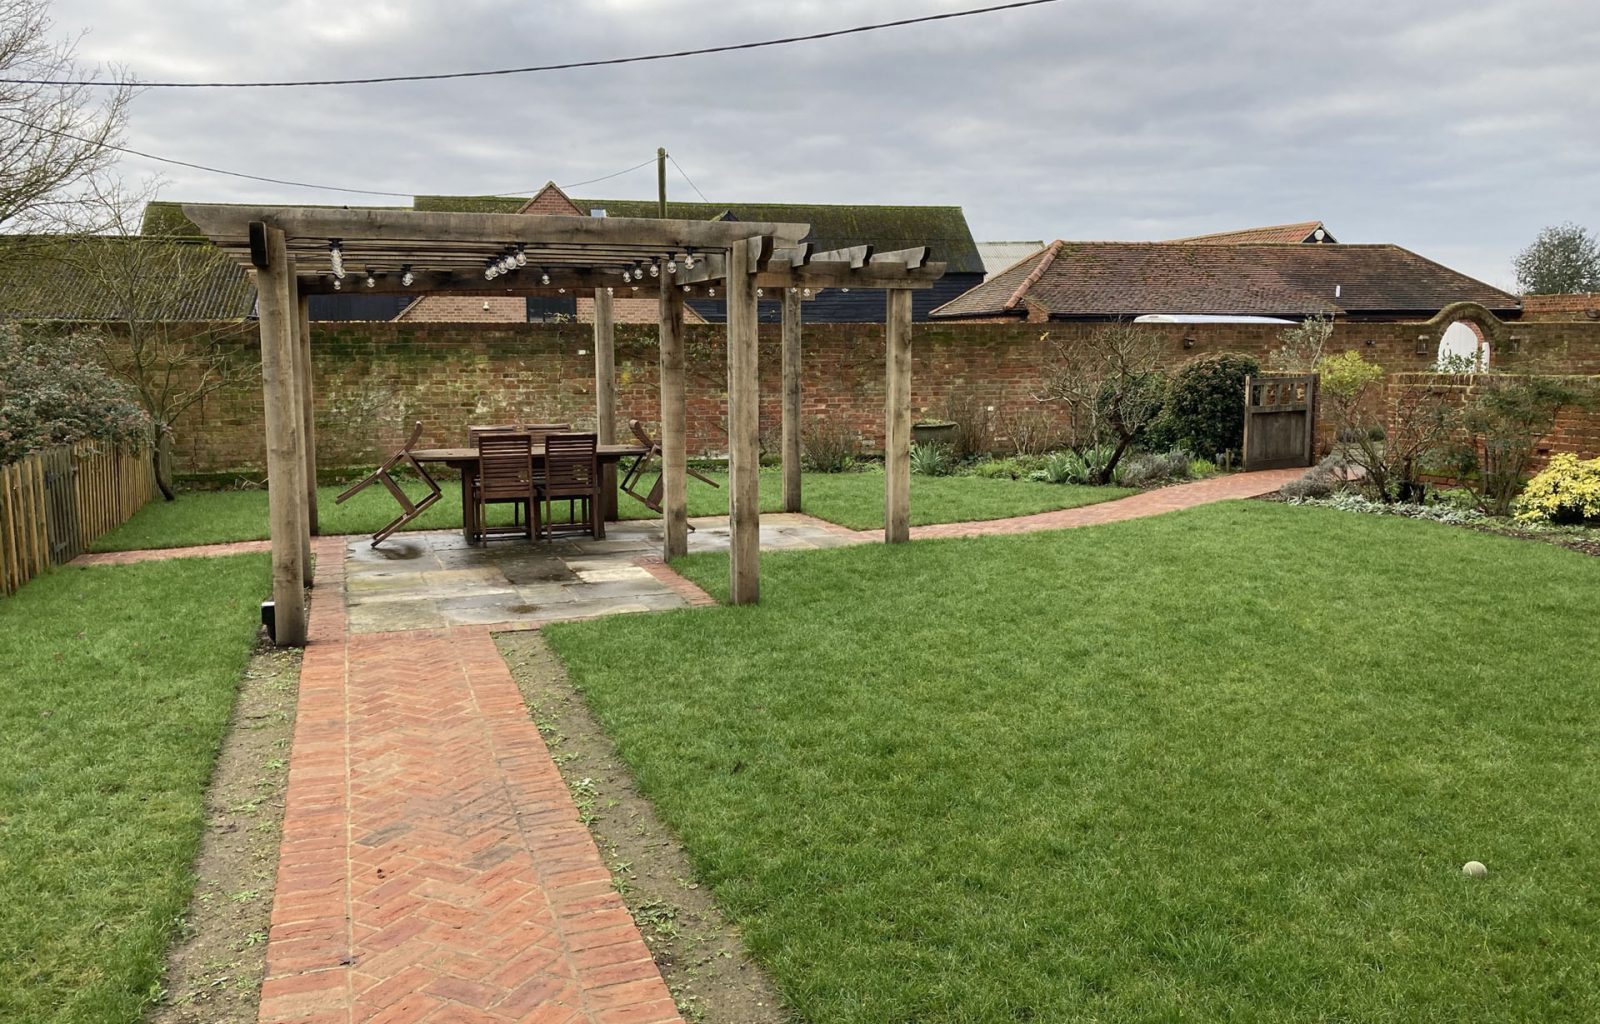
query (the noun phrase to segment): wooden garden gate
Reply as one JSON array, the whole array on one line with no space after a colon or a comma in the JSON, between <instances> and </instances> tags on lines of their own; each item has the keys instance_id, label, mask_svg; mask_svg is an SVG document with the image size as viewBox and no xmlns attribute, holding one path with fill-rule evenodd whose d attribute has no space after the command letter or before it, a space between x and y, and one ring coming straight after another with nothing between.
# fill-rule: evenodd
<instances>
[{"instance_id":1,"label":"wooden garden gate","mask_svg":"<svg viewBox=\"0 0 1600 1024\"><path fill-rule=\"evenodd\" d=\"M1317 374L1250 376L1246 378L1243 454L1243 467L1246 471L1311 466L1314 450Z\"/></svg>"}]
</instances>

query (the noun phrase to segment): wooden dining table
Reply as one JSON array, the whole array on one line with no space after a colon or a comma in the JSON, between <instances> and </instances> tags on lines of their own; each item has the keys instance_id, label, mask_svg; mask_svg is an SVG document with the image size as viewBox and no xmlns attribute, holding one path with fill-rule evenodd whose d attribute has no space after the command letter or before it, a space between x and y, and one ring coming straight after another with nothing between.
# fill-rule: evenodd
<instances>
[{"instance_id":1,"label":"wooden dining table","mask_svg":"<svg viewBox=\"0 0 1600 1024\"><path fill-rule=\"evenodd\" d=\"M480 539L475 506L472 496L480 465L478 449L470 447L417 449L410 454L419 462L445 465L460 472L462 489L463 533L470 544ZM603 469L612 469L602 475L607 483L601 490L601 511L605 521L618 521L618 502L614 468L621 460L646 455L647 449L638 445L611 444L597 446L597 457ZM544 447L536 444L532 449L536 472L541 467L544 457Z\"/></svg>"}]
</instances>

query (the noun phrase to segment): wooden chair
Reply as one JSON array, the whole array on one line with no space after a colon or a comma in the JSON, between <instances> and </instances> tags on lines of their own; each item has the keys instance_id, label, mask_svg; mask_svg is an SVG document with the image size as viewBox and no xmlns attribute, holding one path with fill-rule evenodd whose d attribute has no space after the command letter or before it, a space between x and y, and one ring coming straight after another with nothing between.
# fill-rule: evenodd
<instances>
[{"instance_id":1,"label":"wooden chair","mask_svg":"<svg viewBox=\"0 0 1600 1024\"><path fill-rule=\"evenodd\" d=\"M552 433L544 439L544 470L539 488L544 504L544 527L550 537L555 537L554 506L555 500L567 500L571 509L573 503L581 502L584 510L584 532L597 539L604 539L604 520L602 512L601 491L602 478L597 452L597 435L593 433Z\"/></svg>"},{"instance_id":2,"label":"wooden chair","mask_svg":"<svg viewBox=\"0 0 1600 1024\"><path fill-rule=\"evenodd\" d=\"M539 533L539 511L532 453L533 441L527 433L488 432L478 435L479 469L474 494L480 537L485 540L492 536L519 535L531 540ZM488 504L513 503L513 525L508 527L489 527L487 517ZM519 522L517 512L526 508L527 516Z\"/></svg>"},{"instance_id":3,"label":"wooden chair","mask_svg":"<svg viewBox=\"0 0 1600 1024\"><path fill-rule=\"evenodd\" d=\"M401 506L401 514L387 524L373 535L372 546L376 547L394 532L417 517L440 499L442 493L437 483L420 462L411 455L421 435L424 425L419 420L402 448L391 456L370 475L343 492L336 499L336 504L341 504L373 483L381 482ZM402 463L408 464L430 490L420 499L413 502L390 474Z\"/></svg>"},{"instance_id":4,"label":"wooden chair","mask_svg":"<svg viewBox=\"0 0 1600 1024\"><path fill-rule=\"evenodd\" d=\"M661 454L659 443L648 434L639 420L630 420L630 428L640 445L647 449L644 453L635 457L627 467L620 485L621 489L638 500L647 508L659 514L662 512L663 477L659 470L653 484L647 492L641 493L640 482L649 470L651 462ZM686 474L715 488L720 488L719 483L686 466ZM691 523L688 528L693 532L694 528Z\"/></svg>"}]
</instances>

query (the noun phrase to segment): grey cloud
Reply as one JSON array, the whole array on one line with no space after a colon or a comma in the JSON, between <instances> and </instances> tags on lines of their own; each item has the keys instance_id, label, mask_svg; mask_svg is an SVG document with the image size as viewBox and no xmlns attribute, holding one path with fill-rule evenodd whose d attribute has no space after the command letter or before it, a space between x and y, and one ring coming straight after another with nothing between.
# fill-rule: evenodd
<instances>
[{"instance_id":1,"label":"grey cloud","mask_svg":"<svg viewBox=\"0 0 1600 1024\"><path fill-rule=\"evenodd\" d=\"M410 192L497 191L591 178L639 162L666 144L711 198L841 202L961 203L980 237L1150 238L1313 217L1325 217L1344 241L1396 241L1496 283L1510 284L1509 257L1545 224L1572 219L1600 230L1600 9L1589 0L1236 3L1087 0L995 16L747 53L516 78L331 90L147 92L135 104L131 144L179 158L296 179ZM681 2L328 4L113 3L108 0L57 0L58 24L93 29L84 51L153 76L244 78L350 76L528 64L716 44L969 6L972 0L694 5ZM170 197L346 202L340 196L167 170ZM583 189L587 194L652 195L655 179L648 170ZM673 172L673 193L691 194Z\"/></svg>"}]
</instances>

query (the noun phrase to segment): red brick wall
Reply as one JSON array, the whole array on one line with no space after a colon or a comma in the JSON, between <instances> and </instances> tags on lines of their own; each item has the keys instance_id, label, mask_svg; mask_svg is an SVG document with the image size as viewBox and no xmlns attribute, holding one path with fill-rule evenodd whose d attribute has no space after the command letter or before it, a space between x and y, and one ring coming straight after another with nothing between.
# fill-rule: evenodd
<instances>
[{"instance_id":1,"label":"red brick wall","mask_svg":"<svg viewBox=\"0 0 1600 1024\"><path fill-rule=\"evenodd\" d=\"M1535 451L1534 470L1542 468L1552 454L1570 452L1586 459L1600 456L1600 408L1576 405L1564 409L1558 416L1553 430L1539 441ZM1400 403L1420 391L1436 394L1458 409L1464 406L1485 388L1484 376L1471 374L1455 375L1420 373L1395 374L1388 382L1388 407L1391 411ZM1574 378L1577 383L1600 383L1592 376Z\"/></svg>"},{"instance_id":2,"label":"red brick wall","mask_svg":"<svg viewBox=\"0 0 1600 1024\"><path fill-rule=\"evenodd\" d=\"M1565 321L1600 320L1600 293L1585 293L1536 295L1523 296L1522 321L1539 321L1552 320Z\"/></svg>"},{"instance_id":3,"label":"red brick wall","mask_svg":"<svg viewBox=\"0 0 1600 1024\"><path fill-rule=\"evenodd\" d=\"M422 419L427 444L464 442L467 424L525 420L593 425L592 332L585 325L401 323L318 323L312 329L320 464L325 467L366 464L397 446L411 420ZM918 324L914 333L913 405L918 415L941 417L952 397L994 407L997 419L1042 407L1035 399L1054 345L1100 329L1094 324L968 324ZM804 415L841 419L860 432L867 449L881 447L883 425L883 330L878 325L830 324L805 328ZM264 461L260 389L254 386L213 394L179 427L178 450L183 472L257 472ZM686 328L690 453L720 453L726 449L724 328L706 324ZM1600 323L1513 324L1518 349L1505 353L1500 365L1534 361L1569 372L1600 373ZM657 352L653 325L617 325L618 409L623 433L628 418L639 418L655 429ZM1170 363L1225 350L1262 355L1278 346L1281 325L1149 325L1169 341ZM1354 348L1394 373L1430 367L1434 352L1416 352L1420 324L1337 324L1330 351ZM775 448L780 419L778 327L761 328L762 432Z\"/></svg>"}]
</instances>

